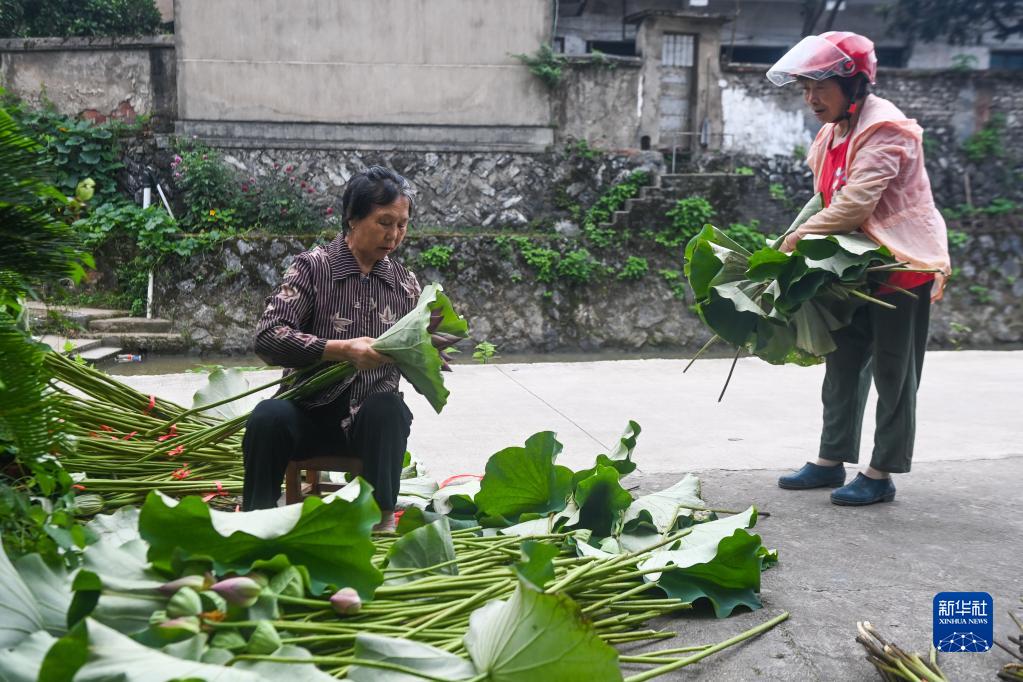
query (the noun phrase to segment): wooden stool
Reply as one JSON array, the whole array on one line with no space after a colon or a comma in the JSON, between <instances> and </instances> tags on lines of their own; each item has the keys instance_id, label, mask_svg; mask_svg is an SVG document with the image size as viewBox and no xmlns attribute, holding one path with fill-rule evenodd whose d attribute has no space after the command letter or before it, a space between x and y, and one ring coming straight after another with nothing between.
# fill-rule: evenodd
<instances>
[{"instance_id":1,"label":"wooden stool","mask_svg":"<svg viewBox=\"0 0 1023 682\"><path fill-rule=\"evenodd\" d=\"M351 456L322 456L303 460L290 462L287 468L285 476L285 504L292 504L300 502L308 495L312 494L319 495L324 492L332 492L340 489L344 485L320 481L320 471L341 472L349 472L358 476L362 471L362 462L359 458ZM302 469L306 471L306 483L302 485L301 474Z\"/></svg>"}]
</instances>

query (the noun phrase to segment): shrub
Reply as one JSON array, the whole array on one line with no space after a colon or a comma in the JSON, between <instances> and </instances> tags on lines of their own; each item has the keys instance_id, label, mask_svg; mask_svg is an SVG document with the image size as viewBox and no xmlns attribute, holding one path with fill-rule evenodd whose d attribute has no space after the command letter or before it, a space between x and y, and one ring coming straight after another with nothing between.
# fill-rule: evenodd
<instances>
[{"instance_id":1,"label":"shrub","mask_svg":"<svg viewBox=\"0 0 1023 682\"><path fill-rule=\"evenodd\" d=\"M982 129L974 133L964 141L962 147L969 160L979 163L991 158L1001 157L1004 152L1004 146L1003 133L1005 125L1005 116L1001 114L994 114Z\"/></svg>"},{"instance_id":2,"label":"shrub","mask_svg":"<svg viewBox=\"0 0 1023 682\"><path fill-rule=\"evenodd\" d=\"M197 141L189 141L180 144L173 164L174 178L183 191L185 210L181 221L190 231L197 232L216 229L254 228L281 234L300 234L320 231L333 213L331 208L322 209L314 204L312 198L317 193L311 183L298 176L293 165L275 164L271 172L260 176L244 176L225 162L220 152Z\"/></svg>"},{"instance_id":3,"label":"shrub","mask_svg":"<svg viewBox=\"0 0 1023 682\"><path fill-rule=\"evenodd\" d=\"M426 266L442 270L448 267L454 249L450 246L438 245L434 245L422 252L419 257L419 262Z\"/></svg>"},{"instance_id":4,"label":"shrub","mask_svg":"<svg viewBox=\"0 0 1023 682\"><path fill-rule=\"evenodd\" d=\"M754 218L749 224L741 223L732 223L724 232L735 241L752 253L757 250L767 246L766 238L757 228L760 222Z\"/></svg>"},{"instance_id":5,"label":"shrub","mask_svg":"<svg viewBox=\"0 0 1023 682\"><path fill-rule=\"evenodd\" d=\"M525 237L513 238L525 262L537 272L536 280L540 282L552 282L557 274L555 269L560 259L559 252L533 244Z\"/></svg>"},{"instance_id":6,"label":"shrub","mask_svg":"<svg viewBox=\"0 0 1023 682\"><path fill-rule=\"evenodd\" d=\"M81 181L90 178L95 182L94 204L109 200L119 196L117 172L124 166L120 161L120 139L135 132L136 127L115 121L97 124L62 115L50 103L39 109L32 109L13 99L5 102L8 112L38 141L48 166L55 170L56 186L67 195L72 195Z\"/></svg>"},{"instance_id":7,"label":"shrub","mask_svg":"<svg viewBox=\"0 0 1023 682\"><path fill-rule=\"evenodd\" d=\"M530 72L537 77L550 89L556 88L560 83L563 77L563 66L565 62L565 57L553 51L549 45L543 43L534 54L518 54L512 55L529 68Z\"/></svg>"},{"instance_id":8,"label":"shrub","mask_svg":"<svg viewBox=\"0 0 1023 682\"><path fill-rule=\"evenodd\" d=\"M629 256L616 277L620 280L640 280L649 270L647 259L641 257Z\"/></svg>"},{"instance_id":9,"label":"shrub","mask_svg":"<svg viewBox=\"0 0 1023 682\"><path fill-rule=\"evenodd\" d=\"M557 275L571 282L583 284L589 282L599 271L601 266L592 257L586 249L577 249L566 254L558 261L555 267Z\"/></svg>"},{"instance_id":10,"label":"shrub","mask_svg":"<svg viewBox=\"0 0 1023 682\"><path fill-rule=\"evenodd\" d=\"M711 221L714 215L714 210L710 203L704 198L699 196L691 196L677 201L674 208L668 211L666 215L671 221L670 227L654 234L654 239L658 244L671 248L677 247L686 243Z\"/></svg>"},{"instance_id":11,"label":"shrub","mask_svg":"<svg viewBox=\"0 0 1023 682\"><path fill-rule=\"evenodd\" d=\"M158 33L162 22L162 17L153 0L0 0L0 37L27 37L116 36L149 35Z\"/></svg>"}]
</instances>

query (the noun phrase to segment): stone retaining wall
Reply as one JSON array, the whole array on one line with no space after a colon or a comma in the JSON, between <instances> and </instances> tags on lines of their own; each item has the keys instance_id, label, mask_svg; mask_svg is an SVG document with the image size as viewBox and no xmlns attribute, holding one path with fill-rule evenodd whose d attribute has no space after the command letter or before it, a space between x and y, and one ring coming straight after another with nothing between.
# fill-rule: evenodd
<instances>
[{"instance_id":1,"label":"stone retaining wall","mask_svg":"<svg viewBox=\"0 0 1023 682\"><path fill-rule=\"evenodd\" d=\"M552 283L541 283L507 234L411 235L398 256L415 270L423 283L439 281L470 322L474 342L488 339L506 353L608 350L696 349L709 337L705 327L688 308L689 301L673 296L672 285L659 271L682 269L680 254L637 239L610 253L595 253L611 271L618 271L628 255L646 257L649 270L639 281L623 281L614 274L598 275L586 286L560 277ZM170 262L157 273L157 313L172 320L175 329L187 335L194 350L229 352L251 351L253 328L267 297L292 258L315 241L313 237L251 237L227 242L217 250L186 262ZM1023 223L1018 215L1010 220L987 218L955 223L953 261L956 271L943 302L933 308L931 340L934 347L983 347L1023 343L1023 235ZM435 244L453 247L447 267L424 267L420 255ZM567 253L581 246L575 240L555 236L534 237L531 242Z\"/></svg>"}]
</instances>

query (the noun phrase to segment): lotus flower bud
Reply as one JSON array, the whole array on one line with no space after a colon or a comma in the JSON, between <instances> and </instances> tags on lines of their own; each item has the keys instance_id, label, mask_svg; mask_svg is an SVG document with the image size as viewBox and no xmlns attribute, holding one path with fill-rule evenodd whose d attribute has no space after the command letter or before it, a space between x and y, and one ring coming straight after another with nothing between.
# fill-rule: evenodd
<instances>
[{"instance_id":1,"label":"lotus flower bud","mask_svg":"<svg viewBox=\"0 0 1023 682\"><path fill-rule=\"evenodd\" d=\"M256 602L263 588L257 582L247 577L235 577L223 580L212 585L210 589L223 597L228 603L244 607L250 606Z\"/></svg>"},{"instance_id":2,"label":"lotus flower bud","mask_svg":"<svg viewBox=\"0 0 1023 682\"><path fill-rule=\"evenodd\" d=\"M180 617L165 621L156 626L157 628L164 631L183 630L197 635L201 630L199 618L192 616L187 617Z\"/></svg>"},{"instance_id":3,"label":"lotus flower bud","mask_svg":"<svg viewBox=\"0 0 1023 682\"><path fill-rule=\"evenodd\" d=\"M273 625L268 621L260 621L256 626L248 642L246 649L248 653L259 655L268 655L273 653L282 646L280 637Z\"/></svg>"},{"instance_id":4,"label":"lotus flower bud","mask_svg":"<svg viewBox=\"0 0 1023 682\"><path fill-rule=\"evenodd\" d=\"M361 599L357 591L349 587L341 589L331 596L330 602L335 611L341 615L353 615L359 612L362 604Z\"/></svg>"},{"instance_id":5,"label":"lotus flower bud","mask_svg":"<svg viewBox=\"0 0 1023 682\"><path fill-rule=\"evenodd\" d=\"M159 591L169 596L177 593L181 588L186 587L190 588L196 591L202 591L207 586L207 579L201 575L188 575L166 583L159 588Z\"/></svg>"},{"instance_id":6,"label":"lotus flower bud","mask_svg":"<svg viewBox=\"0 0 1023 682\"><path fill-rule=\"evenodd\" d=\"M199 595L194 589L186 586L177 591L168 604L166 609L167 615L173 618L189 616L198 616L202 611L202 603Z\"/></svg>"}]
</instances>

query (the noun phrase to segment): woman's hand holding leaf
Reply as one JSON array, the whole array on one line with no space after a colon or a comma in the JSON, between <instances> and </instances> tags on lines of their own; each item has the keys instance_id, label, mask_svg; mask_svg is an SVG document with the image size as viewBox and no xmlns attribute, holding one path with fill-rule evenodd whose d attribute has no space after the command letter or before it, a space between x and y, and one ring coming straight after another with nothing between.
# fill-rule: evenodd
<instances>
[{"instance_id":1,"label":"woman's hand holding leaf","mask_svg":"<svg viewBox=\"0 0 1023 682\"><path fill-rule=\"evenodd\" d=\"M375 340L371 337L359 337L354 339L340 340L329 340L324 350L323 359L334 361L349 361L359 370L370 370L375 369L382 365L393 362L393 360L373 349L372 345Z\"/></svg>"}]
</instances>

